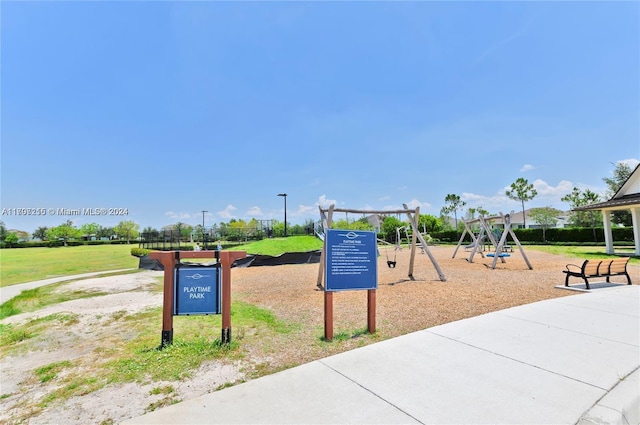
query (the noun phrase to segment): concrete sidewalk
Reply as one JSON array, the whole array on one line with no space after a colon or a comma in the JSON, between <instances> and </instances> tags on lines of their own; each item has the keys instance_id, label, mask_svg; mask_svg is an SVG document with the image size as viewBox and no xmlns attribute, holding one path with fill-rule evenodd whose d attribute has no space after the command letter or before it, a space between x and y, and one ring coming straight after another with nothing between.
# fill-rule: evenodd
<instances>
[{"instance_id":1,"label":"concrete sidewalk","mask_svg":"<svg viewBox=\"0 0 640 425\"><path fill-rule=\"evenodd\" d=\"M176 404L124 422L123 424L304 423L343 424L401 423L510 424L639 424L640 418L640 286L632 285L538 302L439 326L356 349Z\"/></svg>"}]
</instances>

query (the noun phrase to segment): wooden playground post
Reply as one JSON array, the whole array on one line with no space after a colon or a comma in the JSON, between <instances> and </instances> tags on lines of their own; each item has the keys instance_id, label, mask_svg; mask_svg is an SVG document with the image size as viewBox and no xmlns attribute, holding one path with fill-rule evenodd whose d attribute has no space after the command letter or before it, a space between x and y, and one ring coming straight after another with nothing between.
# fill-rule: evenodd
<instances>
[{"instance_id":1,"label":"wooden playground post","mask_svg":"<svg viewBox=\"0 0 640 425\"><path fill-rule=\"evenodd\" d=\"M317 286L320 290L324 288L323 282L324 276L324 263L326 256L326 241L327 240L323 239L323 246L321 251L319 272L318 270ZM319 207L320 211L321 219L325 230L331 228L334 207L333 203L327 211L327 216L325 216L324 211L321 206Z\"/></svg>"},{"instance_id":2,"label":"wooden playground post","mask_svg":"<svg viewBox=\"0 0 640 425\"><path fill-rule=\"evenodd\" d=\"M416 247L417 234L419 231L412 221L411 226L412 226L411 249L409 272L408 277L413 279L413 270L415 261ZM415 216L419 218L419 207L417 207L415 211ZM411 218L410 214L407 214L409 216L410 220Z\"/></svg>"},{"instance_id":3,"label":"wooden playground post","mask_svg":"<svg viewBox=\"0 0 640 425\"><path fill-rule=\"evenodd\" d=\"M453 253L452 258L455 258L457 252L459 248L462 244L467 233L469 233L470 236L472 240L472 244L476 244L478 242L477 241L476 237L472 231L469 226L469 224L473 223L477 220L473 220L467 221L463 219L462 219L465 229L462 233L462 234L459 240Z\"/></svg>"},{"instance_id":4,"label":"wooden playground post","mask_svg":"<svg viewBox=\"0 0 640 425\"><path fill-rule=\"evenodd\" d=\"M414 233L420 241L423 247L425 252L429 257L432 263L438 274L441 281L446 281L446 277L440 268L435 258L428 248L428 246L426 242L420 233L417 224L416 219L417 215L412 216L406 204L402 204L405 209L405 212L410 220ZM419 214L419 207L415 211Z\"/></svg>"},{"instance_id":5,"label":"wooden playground post","mask_svg":"<svg viewBox=\"0 0 640 425\"><path fill-rule=\"evenodd\" d=\"M500 213L503 219L504 224L505 228L501 238L497 245L496 250L495 256L492 263L492 269L495 269L497 263L497 259L502 253L502 249L506 241L507 234L511 235L511 236L518 247L521 254L525 262L530 270L534 269L533 268L527 257L525 252L517 237L513 231L511 227L511 214L504 215ZM504 260L501 256L501 258L504 263Z\"/></svg>"}]
</instances>

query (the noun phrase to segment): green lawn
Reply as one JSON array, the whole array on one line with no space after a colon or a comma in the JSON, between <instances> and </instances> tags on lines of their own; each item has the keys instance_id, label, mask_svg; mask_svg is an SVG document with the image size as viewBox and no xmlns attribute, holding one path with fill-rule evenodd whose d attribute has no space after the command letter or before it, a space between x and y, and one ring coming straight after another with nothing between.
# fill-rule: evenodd
<instances>
[{"instance_id":1,"label":"green lawn","mask_svg":"<svg viewBox=\"0 0 640 425\"><path fill-rule=\"evenodd\" d=\"M285 238L278 238L266 239L246 244L235 246L229 249L241 251L245 251L249 254L258 254L276 256L280 255L286 252L306 252L321 249L323 244L321 240L314 236L293 236Z\"/></svg>"},{"instance_id":2,"label":"green lawn","mask_svg":"<svg viewBox=\"0 0 640 425\"><path fill-rule=\"evenodd\" d=\"M609 255L605 253L606 249L604 246L571 246L549 245L524 245L525 250L532 249L547 252L553 254L561 255L584 259L601 259L610 257L613 258L618 255ZM629 254L633 254L635 248L631 247L615 247L616 253L625 252ZM640 259L636 258L631 258L630 263L640 263Z\"/></svg>"},{"instance_id":3,"label":"green lawn","mask_svg":"<svg viewBox=\"0 0 640 425\"><path fill-rule=\"evenodd\" d=\"M66 276L91 272L105 271L138 267L138 258L131 256L131 249L136 244L126 245L97 245L68 247L4 249L0 250L0 287L61 276ZM294 237L268 239L247 244L230 247L228 249L246 251L250 254L263 254L276 256L286 252L305 252L322 248L322 243L318 238L311 236L292 236Z\"/></svg>"},{"instance_id":4,"label":"green lawn","mask_svg":"<svg viewBox=\"0 0 640 425\"><path fill-rule=\"evenodd\" d=\"M136 245L124 245L99 245L68 247L4 249L0 250L0 287L61 276L65 276L85 273L138 267L138 258L131 256L131 247Z\"/></svg>"},{"instance_id":5,"label":"green lawn","mask_svg":"<svg viewBox=\"0 0 640 425\"><path fill-rule=\"evenodd\" d=\"M4 249L0 250L0 286L4 286L61 276L65 276L91 272L105 271L138 267L138 259L130 254L131 249L135 244L129 245L100 245L69 247ZM227 249L246 251L250 254L262 254L276 256L286 252L306 252L322 248L322 243L318 238L311 236L292 236L294 237L268 239L231 247ZM556 254L572 256L578 258L605 258L604 247L559 246L526 246L526 249L537 249ZM631 262L640 262L640 259L632 259Z\"/></svg>"}]
</instances>

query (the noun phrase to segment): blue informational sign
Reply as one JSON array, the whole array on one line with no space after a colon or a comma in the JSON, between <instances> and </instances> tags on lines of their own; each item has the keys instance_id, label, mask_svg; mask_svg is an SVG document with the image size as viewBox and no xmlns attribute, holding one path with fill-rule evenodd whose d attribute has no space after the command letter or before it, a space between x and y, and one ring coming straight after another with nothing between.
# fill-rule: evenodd
<instances>
[{"instance_id":1,"label":"blue informational sign","mask_svg":"<svg viewBox=\"0 0 640 425\"><path fill-rule=\"evenodd\" d=\"M177 267L175 271L174 284L174 315L198 315L221 314L221 289L220 268L216 266L200 267L195 267L188 266L184 267Z\"/></svg>"},{"instance_id":2,"label":"blue informational sign","mask_svg":"<svg viewBox=\"0 0 640 425\"><path fill-rule=\"evenodd\" d=\"M332 229L326 229L326 291L377 289L377 253L376 232Z\"/></svg>"}]
</instances>

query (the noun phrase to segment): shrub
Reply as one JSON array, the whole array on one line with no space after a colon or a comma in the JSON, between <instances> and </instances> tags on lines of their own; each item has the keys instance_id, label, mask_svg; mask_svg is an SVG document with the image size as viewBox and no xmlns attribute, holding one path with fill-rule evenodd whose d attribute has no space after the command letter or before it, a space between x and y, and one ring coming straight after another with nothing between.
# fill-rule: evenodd
<instances>
[{"instance_id":1,"label":"shrub","mask_svg":"<svg viewBox=\"0 0 640 425\"><path fill-rule=\"evenodd\" d=\"M136 247L132 247L134 248L131 248L131 255L136 257L140 257L148 255L151 251L150 249L140 248Z\"/></svg>"}]
</instances>

